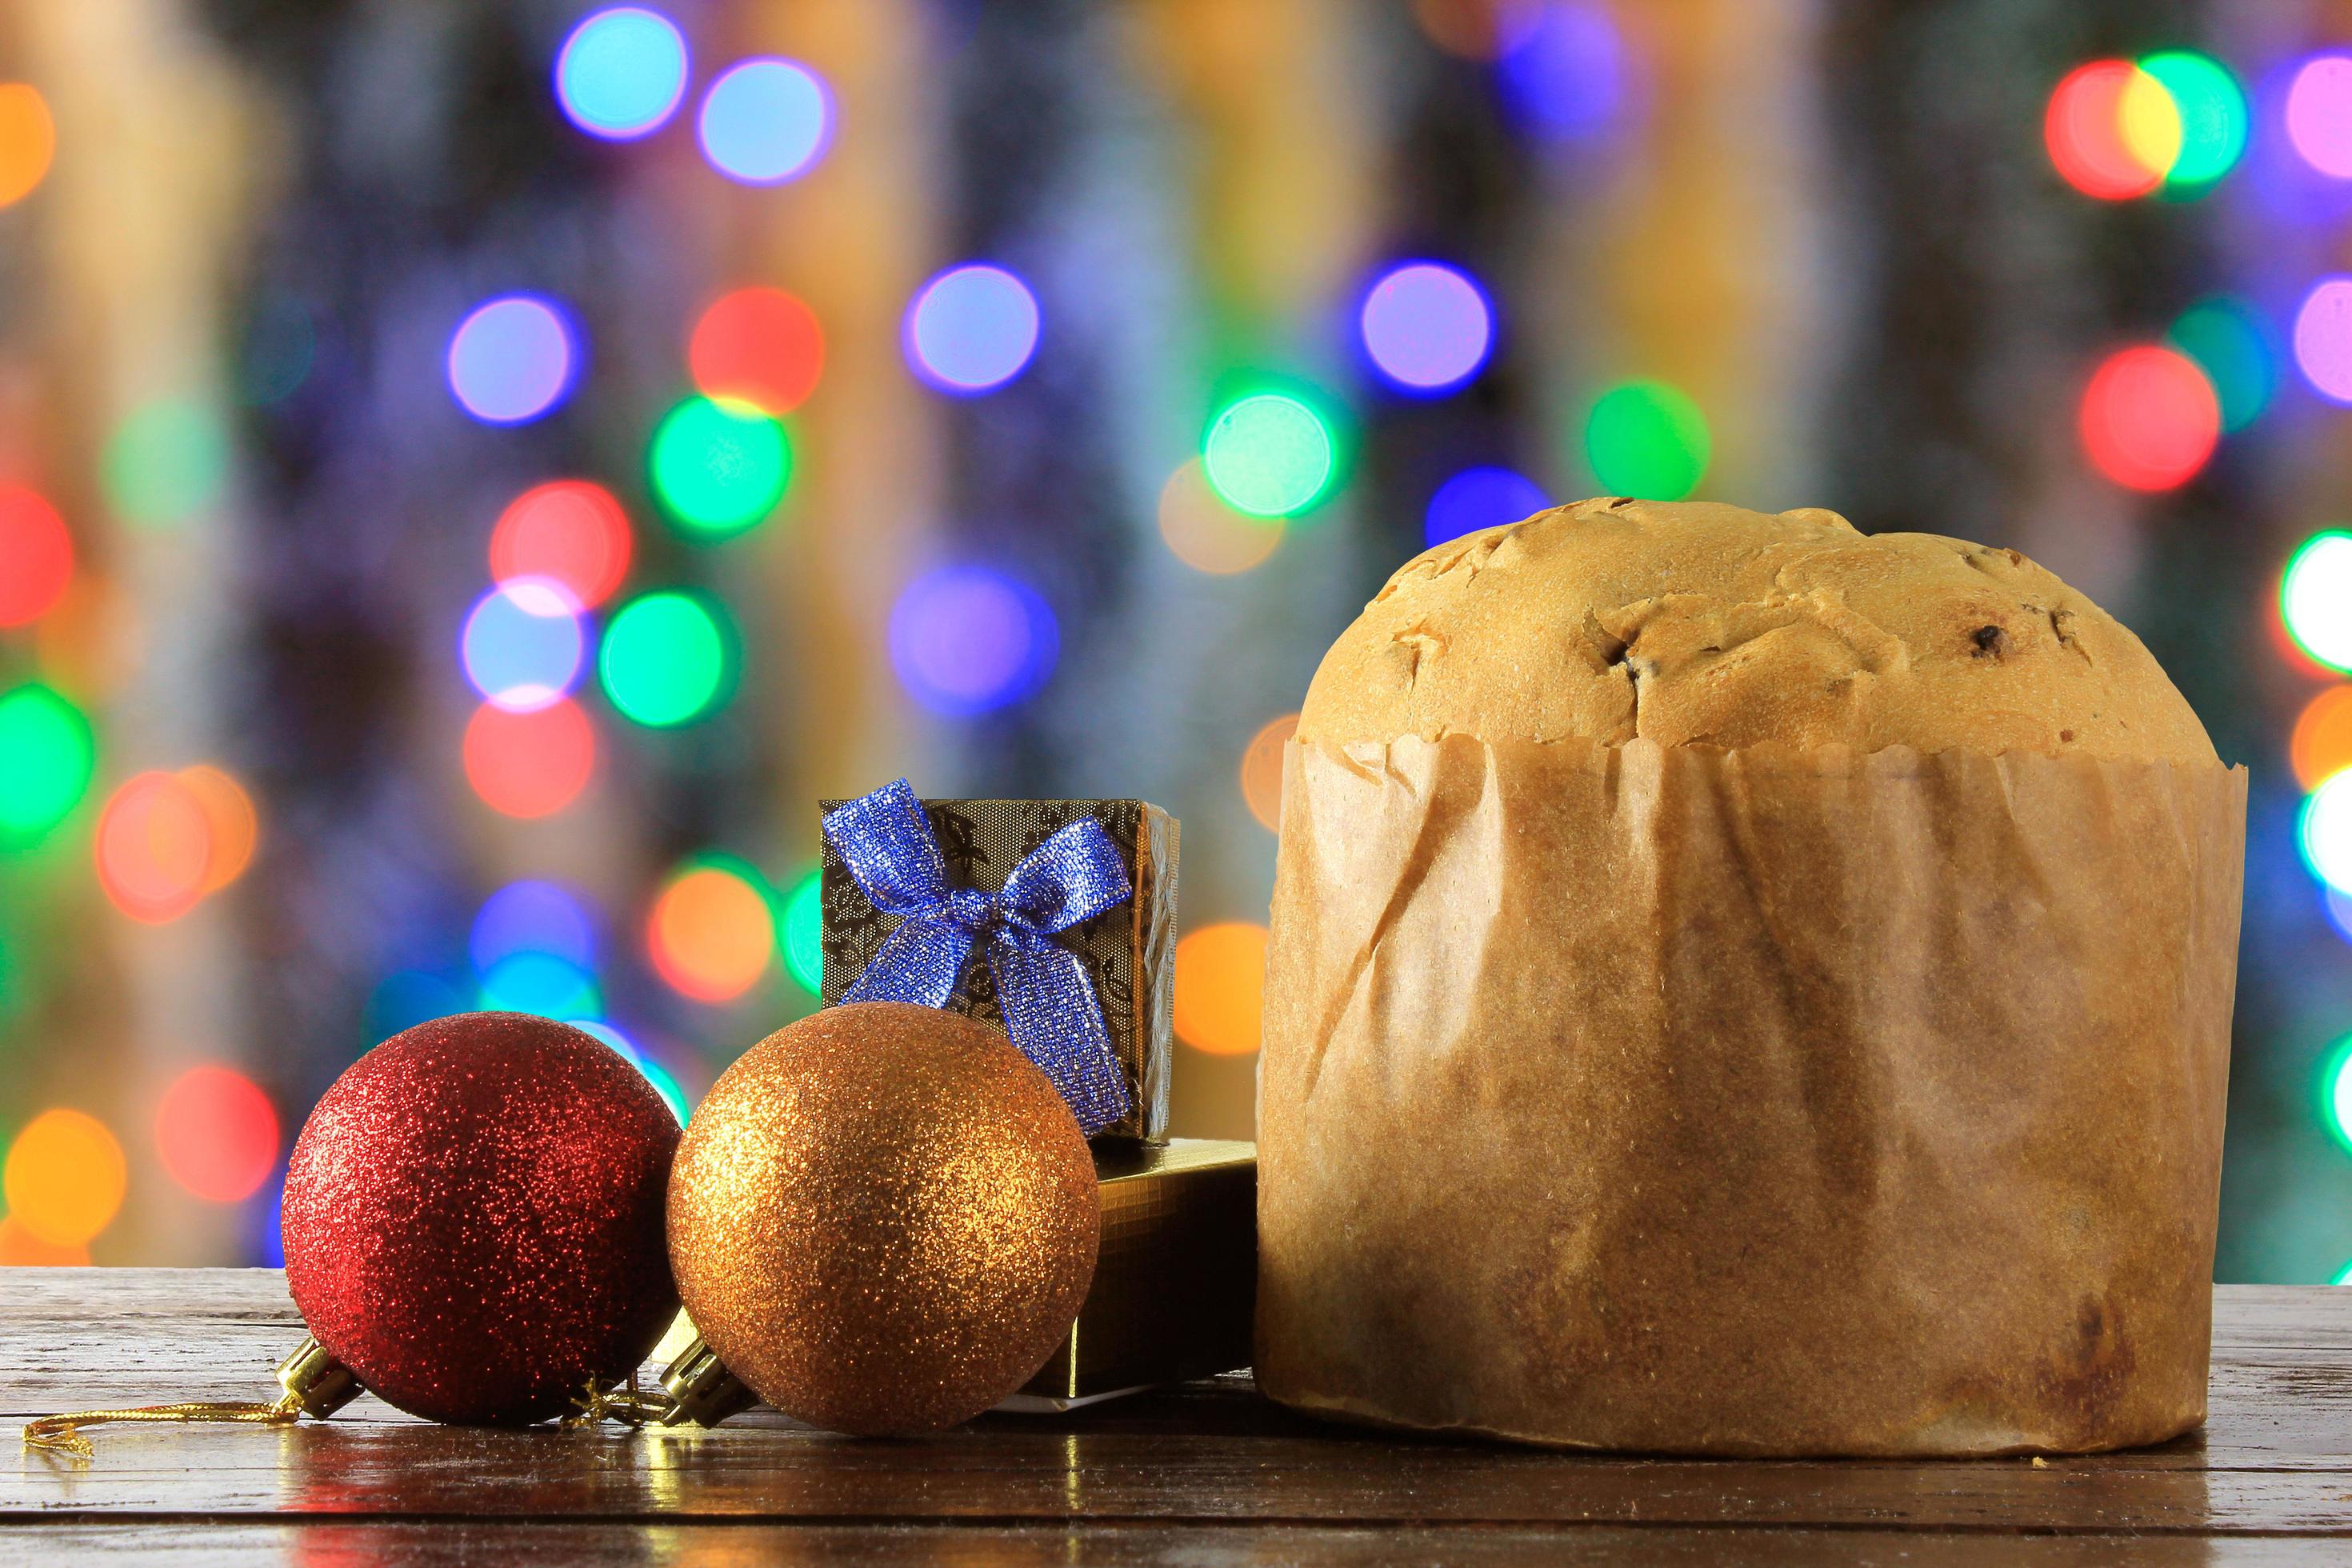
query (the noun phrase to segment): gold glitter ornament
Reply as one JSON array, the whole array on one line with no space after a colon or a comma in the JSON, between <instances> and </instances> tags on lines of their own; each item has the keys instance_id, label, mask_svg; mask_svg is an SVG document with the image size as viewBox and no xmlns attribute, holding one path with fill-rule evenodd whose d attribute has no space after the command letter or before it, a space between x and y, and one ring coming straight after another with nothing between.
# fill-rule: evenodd
<instances>
[{"instance_id":1,"label":"gold glitter ornament","mask_svg":"<svg viewBox=\"0 0 2352 1568\"><path fill-rule=\"evenodd\" d=\"M701 1336L724 1366L773 1407L809 1424L858 1435L910 1435L950 1427L986 1410L1026 1382L1061 1344L1089 1289L1099 1240L1100 1198L1093 1161L1075 1119L1043 1073L995 1030L957 1014L881 1001L830 1007L772 1034L731 1065L696 1110L677 1152L668 1194L669 1250L681 1297Z\"/></svg>"}]
</instances>

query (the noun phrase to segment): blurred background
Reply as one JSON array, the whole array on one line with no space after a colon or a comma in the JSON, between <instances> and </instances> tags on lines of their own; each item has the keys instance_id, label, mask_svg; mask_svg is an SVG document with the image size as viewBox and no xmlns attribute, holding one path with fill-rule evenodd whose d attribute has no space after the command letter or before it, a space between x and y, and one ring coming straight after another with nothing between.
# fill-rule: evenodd
<instances>
[{"instance_id":1,"label":"blurred background","mask_svg":"<svg viewBox=\"0 0 2352 1568\"><path fill-rule=\"evenodd\" d=\"M815 802L908 776L925 795L1142 796L1182 819L1177 1132L1248 1136L1281 742L1321 650L1393 568L1430 542L1594 492L1838 509L1865 530L1927 530L2024 550L2116 612L2146 639L2254 784L2219 1277L2325 1281L2352 1257L2352 5L2071 0L0 0L0 1261L267 1263L286 1147L313 1099L369 1045L421 1018L484 1005L583 1020L686 1109L750 1042L815 1005Z\"/></svg>"}]
</instances>

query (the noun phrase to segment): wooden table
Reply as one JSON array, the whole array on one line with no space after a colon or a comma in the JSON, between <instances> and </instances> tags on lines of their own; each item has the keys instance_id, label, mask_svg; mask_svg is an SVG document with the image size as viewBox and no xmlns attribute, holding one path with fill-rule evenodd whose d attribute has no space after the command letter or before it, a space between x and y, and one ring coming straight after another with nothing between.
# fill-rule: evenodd
<instances>
[{"instance_id":1,"label":"wooden table","mask_svg":"<svg viewBox=\"0 0 2352 1568\"><path fill-rule=\"evenodd\" d=\"M0 1489L0 1562L64 1564L97 1553L165 1561L298 1556L302 1563L938 1561L969 1563L1615 1562L1811 1563L2352 1562L2352 1289L2221 1287L2217 1293L2211 1420L2204 1432L2152 1450L2050 1461L1772 1463L1569 1456L1470 1443L1401 1438L1314 1424L1258 1399L1245 1375L1221 1378L1061 1417L992 1416L932 1441L876 1442L836 1438L756 1412L714 1431L478 1431L419 1424L366 1398L324 1425L95 1428L91 1463L18 1453L13 1426L25 1416L72 1408L266 1395L272 1365L302 1331L276 1271L0 1269L0 1405L9 1452Z\"/></svg>"}]
</instances>

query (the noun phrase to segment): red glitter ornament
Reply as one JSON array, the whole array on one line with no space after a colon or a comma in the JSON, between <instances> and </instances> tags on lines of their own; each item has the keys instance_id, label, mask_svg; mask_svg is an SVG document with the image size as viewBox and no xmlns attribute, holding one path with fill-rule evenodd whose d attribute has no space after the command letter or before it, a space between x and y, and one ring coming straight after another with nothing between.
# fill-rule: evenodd
<instances>
[{"instance_id":1,"label":"red glitter ornament","mask_svg":"<svg viewBox=\"0 0 2352 1568\"><path fill-rule=\"evenodd\" d=\"M664 1195L680 1129L656 1090L621 1056L581 1030L530 1015L478 1012L426 1022L393 1037L362 1057L327 1090L302 1129L287 1171L282 1221L289 1287L312 1336L370 1390L406 1412L447 1424L527 1425L563 1412L589 1378L625 1379L653 1348L678 1307L667 1255Z\"/></svg>"}]
</instances>

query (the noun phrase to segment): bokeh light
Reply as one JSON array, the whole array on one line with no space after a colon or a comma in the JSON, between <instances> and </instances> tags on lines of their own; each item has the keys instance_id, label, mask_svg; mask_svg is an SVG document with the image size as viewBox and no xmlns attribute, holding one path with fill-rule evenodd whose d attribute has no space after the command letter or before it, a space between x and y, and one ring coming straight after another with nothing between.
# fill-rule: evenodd
<instances>
[{"instance_id":1,"label":"bokeh light","mask_svg":"<svg viewBox=\"0 0 2352 1568\"><path fill-rule=\"evenodd\" d=\"M554 73L557 97L564 114L580 129L604 140L625 140L646 135L667 122L683 100L688 74L688 46L676 26L658 13L637 6L618 6L593 12L572 30L559 52Z\"/></svg>"},{"instance_id":2,"label":"bokeh light","mask_svg":"<svg viewBox=\"0 0 2352 1568\"><path fill-rule=\"evenodd\" d=\"M1433 546L1484 529L1517 522L1549 508L1552 503L1541 487L1517 472L1499 467L1483 466L1465 469L1449 478L1432 496L1424 518L1424 542Z\"/></svg>"},{"instance_id":3,"label":"bokeh light","mask_svg":"<svg viewBox=\"0 0 2352 1568\"><path fill-rule=\"evenodd\" d=\"M1487 360L1494 340L1494 313L1485 293L1465 272L1434 262L1412 262L1389 269L1370 287L1360 308L1359 323L1364 348L1375 367L1392 385L1414 394L1433 394L1457 387L1475 374Z\"/></svg>"},{"instance_id":4,"label":"bokeh light","mask_svg":"<svg viewBox=\"0 0 2352 1568\"><path fill-rule=\"evenodd\" d=\"M1255 1051L1260 1045L1267 932L1265 927L1245 922L1214 924L1188 934L1178 942L1175 957L1174 1031L1185 1044L1213 1055L1242 1055Z\"/></svg>"},{"instance_id":5,"label":"bokeh light","mask_svg":"<svg viewBox=\"0 0 2352 1568\"><path fill-rule=\"evenodd\" d=\"M604 1005L593 976L587 969L554 953L525 950L509 954L482 973L477 1005L480 1010L527 1013L561 1021L601 1016Z\"/></svg>"},{"instance_id":6,"label":"bokeh light","mask_svg":"<svg viewBox=\"0 0 2352 1568\"><path fill-rule=\"evenodd\" d=\"M281 1131L278 1116L266 1093L249 1077L226 1067L206 1064L184 1071L164 1091L154 1121L158 1154L167 1174L194 1196L213 1203L237 1203L254 1194L268 1181L279 1153Z\"/></svg>"},{"instance_id":7,"label":"bokeh light","mask_svg":"<svg viewBox=\"0 0 2352 1568\"><path fill-rule=\"evenodd\" d=\"M218 416L206 405L187 398L163 398L142 405L123 419L109 438L100 458L100 482L111 509L125 521L141 526L165 527L182 522L209 509L219 500L226 483L229 453L228 438Z\"/></svg>"},{"instance_id":8,"label":"bokeh light","mask_svg":"<svg viewBox=\"0 0 2352 1568\"><path fill-rule=\"evenodd\" d=\"M2061 79L2051 94L2044 118L2044 142L2055 171L2074 189L2095 199L2117 201L2146 195L2158 188L2171 163L2179 156L2180 123L2169 94L2153 75L2126 60L2101 59L2077 68Z\"/></svg>"},{"instance_id":9,"label":"bokeh light","mask_svg":"<svg viewBox=\"0 0 2352 1568\"><path fill-rule=\"evenodd\" d=\"M2323 279L2310 289L2300 305L2293 331L2293 351L2297 365L2313 388L2332 402L2352 405L2352 277L2337 276Z\"/></svg>"},{"instance_id":10,"label":"bokeh light","mask_svg":"<svg viewBox=\"0 0 2352 1568\"><path fill-rule=\"evenodd\" d=\"M100 885L110 900L126 915L146 923L164 923L184 914L202 898L212 859L210 820L202 801L177 774L152 771L137 774L116 790L100 814L93 849Z\"/></svg>"},{"instance_id":11,"label":"bokeh light","mask_svg":"<svg viewBox=\"0 0 2352 1568\"><path fill-rule=\"evenodd\" d=\"M604 631L597 662L600 685L615 709L634 722L651 727L671 727L702 717L724 701L731 682L737 646L732 626L717 605L701 595L683 591L660 591L633 600L614 616Z\"/></svg>"},{"instance_id":12,"label":"bokeh light","mask_svg":"<svg viewBox=\"0 0 2352 1568\"><path fill-rule=\"evenodd\" d=\"M426 1021L470 1009L476 1000L473 989L452 975L424 969L404 969L385 975L372 990L363 1008L362 1043L372 1045Z\"/></svg>"},{"instance_id":13,"label":"bokeh light","mask_svg":"<svg viewBox=\"0 0 2352 1568\"><path fill-rule=\"evenodd\" d=\"M604 487L583 480L558 480L532 487L509 504L495 524L488 551L491 578L499 584L524 577L544 578L559 584L584 609L604 603L625 580L634 548L629 520L619 500Z\"/></svg>"},{"instance_id":14,"label":"bokeh light","mask_svg":"<svg viewBox=\"0 0 2352 1568\"><path fill-rule=\"evenodd\" d=\"M691 1110L678 1083L667 1070L631 1042L619 1029L602 1020L583 1018L565 1021L607 1045L635 1067L658 1094L681 1126L688 1122Z\"/></svg>"},{"instance_id":15,"label":"bokeh light","mask_svg":"<svg viewBox=\"0 0 2352 1568\"><path fill-rule=\"evenodd\" d=\"M2317 662L2337 671L2352 670L2352 535L2340 531L2326 531L2305 541L2290 558L2283 575L2280 604L2282 622L2295 645Z\"/></svg>"},{"instance_id":16,"label":"bokeh light","mask_svg":"<svg viewBox=\"0 0 2352 1568\"><path fill-rule=\"evenodd\" d=\"M1584 435L1586 458L1604 493L1663 501L1684 500L1698 488L1712 458L1711 436L1705 416L1694 401L1675 387L1660 381L1638 380L1612 386L1597 398L1587 417Z\"/></svg>"},{"instance_id":17,"label":"bokeh light","mask_svg":"<svg viewBox=\"0 0 2352 1568\"><path fill-rule=\"evenodd\" d=\"M2219 404L2221 427L2225 433L2242 429L2261 415L2275 393L2280 373L2279 356L2267 324L2253 308L2239 300L2224 296L2200 300L2182 312L2168 331L2166 341L2195 362L2211 384Z\"/></svg>"},{"instance_id":18,"label":"bokeh light","mask_svg":"<svg viewBox=\"0 0 2352 1568\"><path fill-rule=\"evenodd\" d=\"M23 487L0 486L0 628L26 626L46 615L62 599L73 575L74 555L71 537L61 516L41 495Z\"/></svg>"},{"instance_id":19,"label":"bokeh light","mask_svg":"<svg viewBox=\"0 0 2352 1568\"><path fill-rule=\"evenodd\" d=\"M2352 774L2340 773L2322 783L2304 802L2298 822L2298 845L2307 869L2315 878L2339 891L2352 893Z\"/></svg>"},{"instance_id":20,"label":"bokeh light","mask_svg":"<svg viewBox=\"0 0 2352 1568\"><path fill-rule=\"evenodd\" d=\"M2342 54L2321 54L2298 68L2288 90L2284 121L2291 145L2312 168L2336 179L2352 179L2352 58Z\"/></svg>"},{"instance_id":21,"label":"bokeh light","mask_svg":"<svg viewBox=\"0 0 2352 1568\"><path fill-rule=\"evenodd\" d=\"M2194 51L2170 50L2147 56L2138 62L2140 69L2160 85L2174 109L2178 126L2178 147L2165 169L2164 186L2168 195L2189 197L2200 195L2234 166L2245 149L2248 128L2247 103L2242 90L2231 72L2217 60Z\"/></svg>"},{"instance_id":22,"label":"bokeh light","mask_svg":"<svg viewBox=\"0 0 2352 1568\"><path fill-rule=\"evenodd\" d=\"M698 120L698 135L705 156L719 173L741 183L777 184L802 176L820 159L831 138L834 111L831 95L820 78L794 61L760 58L739 63L721 74L707 91Z\"/></svg>"},{"instance_id":23,"label":"bokeh light","mask_svg":"<svg viewBox=\"0 0 2352 1568\"><path fill-rule=\"evenodd\" d=\"M821 994L823 984L823 919L821 873L812 868L795 883L784 900L780 922L782 953L786 972L797 985L813 996Z\"/></svg>"},{"instance_id":24,"label":"bokeh light","mask_svg":"<svg viewBox=\"0 0 2352 1568\"><path fill-rule=\"evenodd\" d=\"M2289 752L2292 771L2299 787L2308 792L2352 763L2352 686L2338 685L2323 689L2307 702L2296 719L2290 737Z\"/></svg>"},{"instance_id":25,"label":"bokeh light","mask_svg":"<svg viewBox=\"0 0 2352 1568\"><path fill-rule=\"evenodd\" d=\"M202 763L181 769L175 775L194 798L205 817L207 858L200 885L200 895L209 895L233 883L248 866L258 844L259 816L247 792L235 777L215 765Z\"/></svg>"},{"instance_id":26,"label":"bokeh light","mask_svg":"<svg viewBox=\"0 0 2352 1568\"><path fill-rule=\"evenodd\" d=\"M1607 7L1591 0L1543 0L1529 21L1509 30L1496 68L1503 101L1517 122L1556 142L1588 141L1612 130L1622 118L1629 97L1629 63L1624 41Z\"/></svg>"},{"instance_id":27,"label":"bokeh light","mask_svg":"<svg viewBox=\"0 0 2352 1568\"><path fill-rule=\"evenodd\" d=\"M467 726L462 742L462 763L468 782L484 804L502 815L523 819L541 818L562 810L576 799L593 776L597 746L590 720L576 702L566 700L535 711L515 712L487 703L478 709Z\"/></svg>"},{"instance_id":28,"label":"bokeh light","mask_svg":"<svg viewBox=\"0 0 2352 1568\"><path fill-rule=\"evenodd\" d=\"M2335 1042L2323 1059L2318 1084L2322 1123L2340 1149L2352 1153L2352 1036Z\"/></svg>"},{"instance_id":29,"label":"bokeh light","mask_svg":"<svg viewBox=\"0 0 2352 1568\"><path fill-rule=\"evenodd\" d=\"M10 205L25 197L40 184L52 163L56 141L55 122L43 95L35 88L26 83L0 83L0 207Z\"/></svg>"},{"instance_id":30,"label":"bokeh light","mask_svg":"<svg viewBox=\"0 0 2352 1568\"><path fill-rule=\"evenodd\" d=\"M47 686L28 682L0 695L0 755L8 761L0 770L0 842L26 842L40 837L68 815L86 795L94 769L94 745L89 724L80 710Z\"/></svg>"},{"instance_id":31,"label":"bokeh light","mask_svg":"<svg viewBox=\"0 0 2352 1568\"><path fill-rule=\"evenodd\" d=\"M671 876L656 897L647 921L646 942L650 963L663 980L685 996L707 1003L721 1003L739 997L761 980L776 952L776 919L756 873L739 864L711 859L694 864Z\"/></svg>"},{"instance_id":32,"label":"bokeh light","mask_svg":"<svg viewBox=\"0 0 2352 1568\"><path fill-rule=\"evenodd\" d=\"M1293 517L1307 510L1322 499L1337 469L1337 446L1328 423L1302 399L1284 393L1265 392L1244 396L1219 411L1211 420L1203 437L1202 458L1205 477L1217 496L1234 510L1260 518Z\"/></svg>"},{"instance_id":33,"label":"bokeh light","mask_svg":"<svg viewBox=\"0 0 2352 1568\"><path fill-rule=\"evenodd\" d=\"M971 395L993 390L1016 377L1031 361L1041 337L1041 314L1034 293L1017 276L1001 267L976 264L954 267L934 276L917 293L904 320L904 349L910 367L930 385L951 394Z\"/></svg>"},{"instance_id":34,"label":"bokeh light","mask_svg":"<svg viewBox=\"0 0 2352 1568\"><path fill-rule=\"evenodd\" d=\"M446 375L453 395L465 412L488 424L521 424L545 416L562 401L572 387L577 356L574 332L564 312L551 300L526 293L491 299L470 312L453 333L446 355Z\"/></svg>"},{"instance_id":35,"label":"bokeh light","mask_svg":"<svg viewBox=\"0 0 2352 1568\"><path fill-rule=\"evenodd\" d=\"M1163 487L1156 513L1160 534L1172 553L1187 565L1206 574L1223 575L1248 571L1272 557L1287 531L1284 519L1247 516L1226 505L1209 486L1200 458L1191 458L1179 467Z\"/></svg>"},{"instance_id":36,"label":"bokeh light","mask_svg":"<svg viewBox=\"0 0 2352 1568\"><path fill-rule=\"evenodd\" d=\"M814 311L797 297L776 288L750 287L732 290L714 301L698 319L688 342L688 363L696 385L708 398L744 402L771 416L781 416L801 405L814 392L824 365L824 336Z\"/></svg>"},{"instance_id":37,"label":"bokeh light","mask_svg":"<svg viewBox=\"0 0 2352 1568\"><path fill-rule=\"evenodd\" d=\"M22 1221L13 1216L0 1217L0 1267L88 1267L91 1260L86 1245L63 1246L44 1240L30 1230Z\"/></svg>"},{"instance_id":38,"label":"bokeh light","mask_svg":"<svg viewBox=\"0 0 2352 1568\"><path fill-rule=\"evenodd\" d=\"M713 541L740 533L767 518L784 494L791 470L791 450L782 426L751 404L696 396L684 401L665 416L655 433L650 453L651 485L665 509L690 536Z\"/></svg>"},{"instance_id":39,"label":"bokeh light","mask_svg":"<svg viewBox=\"0 0 2352 1568\"><path fill-rule=\"evenodd\" d=\"M1028 584L1000 571L982 566L958 565L935 569L913 579L901 593L889 617L887 635L892 664L903 686L920 706L948 717L969 717L1006 706L1034 695L1049 678L1058 657L1058 626L1051 609Z\"/></svg>"},{"instance_id":40,"label":"bokeh light","mask_svg":"<svg viewBox=\"0 0 2352 1568\"><path fill-rule=\"evenodd\" d=\"M2221 429L2221 405L2213 387L2195 361L2177 351L2152 344L2121 350L2102 362L2084 391L2077 430L2089 461L2103 476L2129 489L2150 491L2174 488L2195 475L2211 457Z\"/></svg>"},{"instance_id":41,"label":"bokeh light","mask_svg":"<svg viewBox=\"0 0 2352 1568\"><path fill-rule=\"evenodd\" d=\"M1542 16L1542 0L1413 0L1412 11L1416 21L1432 42L1441 48L1462 58L1491 61L1526 40Z\"/></svg>"},{"instance_id":42,"label":"bokeh light","mask_svg":"<svg viewBox=\"0 0 2352 1568\"><path fill-rule=\"evenodd\" d=\"M119 1210L127 1188L127 1166L121 1147L110 1131L95 1117L77 1110L53 1107L36 1115L18 1131L8 1151L5 1170L5 1194L10 1216L41 1240L56 1247L84 1246L107 1227Z\"/></svg>"},{"instance_id":43,"label":"bokeh light","mask_svg":"<svg viewBox=\"0 0 2352 1568\"><path fill-rule=\"evenodd\" d=\"M586 639L575 598L551 578L525 577L504 581L477 601L462 627L459 653L467 681L492 705L520 712L537 710L562 700L577 682L585 655Z\"/></svg>"},{"instance_id":44,"label":"bokeh light","mask_svg":"<svg viewBox=\"0 0 2352 1568\"><path fill-rule=\"evenodd\" d=\"M468 953L478 973L487 973L506 959L520 952L539 952L560 958L582 970L593 972L597 952L596 922L581 899L570 890L548 880L524 879L507 884L484 900L469 930Z\"/></svg>"},{"instance_id":45,"label":"bokeh light","mask_svg":"<svg viewBox=\"0 0 2352 1568\"><path fill-rule=\"evenodd\" d=\"M1285 758L1289 742L1296 734L1300 715L1291 712L1270 721L1259 729L1244 750L1239 768L1239 785L1251 816L1269 831L1279 831Z\"/></svg>"}]
</instances>

